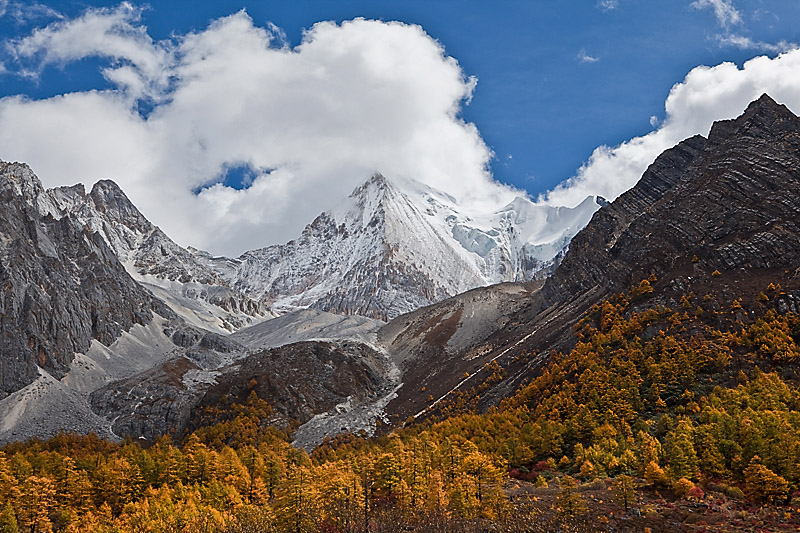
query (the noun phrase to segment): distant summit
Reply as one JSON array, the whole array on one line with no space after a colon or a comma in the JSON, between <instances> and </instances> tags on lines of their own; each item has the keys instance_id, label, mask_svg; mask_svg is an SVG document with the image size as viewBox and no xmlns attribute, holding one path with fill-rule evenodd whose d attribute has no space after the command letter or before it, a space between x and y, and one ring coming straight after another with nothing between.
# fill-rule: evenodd
<instances>
[{"instance_id":1,"label":"distant summit","mask_svg":"<svg viewBox=\"0 0 800 533\"><path fill-rule=\"evenodd\" d=\"M206 264L221 274L231 285L280 312L309 307L339 313L360 315L385 320L476 287L507 281L524 281L546 276L559 261L574 234L587 223L598 206L591 197L575 208L541 206L519 197L497 212L480 213L466 207L447 194L412 180L392 180L377 172L353 191L351 195L336 207L321 214L306 227L299 238L286 244L247 252L235 260L205 258Z\"/></svg>"}]
</instances>

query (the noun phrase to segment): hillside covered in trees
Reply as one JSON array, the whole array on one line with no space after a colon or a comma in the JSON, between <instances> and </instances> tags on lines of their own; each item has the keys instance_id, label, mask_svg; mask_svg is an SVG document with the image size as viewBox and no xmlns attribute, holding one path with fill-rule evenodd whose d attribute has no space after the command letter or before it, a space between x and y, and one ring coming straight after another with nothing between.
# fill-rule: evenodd
<instances>
[{"instance_id":1,"label":"hillside covered in trees","mask_svg":"<svg viewBox=\"0 0 800 533\"><path fill-rule=\"evenodd\" d=\"M6 445L0 453L0 531L399 531L550 530L555 527L579 530L613 530L623 524L659 529L673 527L664 517L665 508L690 505L692 516L710 515L728 528L758 526L777 531L797 528L800 502L800 394L797 386L800 355L800 318L789 309L797 296L774 283L730 300L716 293L685 293L676 309L660 304L655 276L593 307L575 327L576 345L569 353L555 355L535 378L499 406L480 414L473 409L481 387L448 401L437 420L422 420L372 440L348 434L328 440L309 455L291 446L287 432L265 425L271 408L253 393L245 404L222 403L207 414L217 423L199 429L177 444L165 436L149 448L130 441L118 444L95 438L65 435L49 440ZM504 369L495 363L488 380L502 376Z\"/></svg>"}]
</instances>

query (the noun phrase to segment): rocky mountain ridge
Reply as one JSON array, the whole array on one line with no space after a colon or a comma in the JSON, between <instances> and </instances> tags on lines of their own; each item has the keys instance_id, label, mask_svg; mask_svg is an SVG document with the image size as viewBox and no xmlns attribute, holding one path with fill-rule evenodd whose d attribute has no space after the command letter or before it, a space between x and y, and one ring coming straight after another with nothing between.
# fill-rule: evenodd
<instances>
[{"instance_id":1,"label":"rocky mountain ridge","mask_svg":"<svg viewBox=\"0 0 800 533\"><path fill-rule=\"evenodd\" d=\"M231 332L243 326L275 316L266 306L231 288L221 276L198 261L194 254L178 245L161 230L146 219L112 180L100 180L87 195L82 184L69 187L60 187L44 192L49 198L41 202L43 210L55 218L70 215L103 237L125 267L134 278L167 303L176 313L197 326L221 332Z\"/></svg>"},{"instance_id":2,"label":"rocky mountain ridge","mask_svg":"<svg viewBox=\"0 0 800 533\"><path fill-rule=\"evenodd\" d=\"M55 204L27 165L0 163L0 283L3 287L0 300L0 398L27 385L38 377L40 367L58 379L66 374L76 352L86 352L93 339L107 345L136 324L147 324L152 320L154 311L171 317L171 311L130 277L102 236L70 215L53 217L50 210Z\"/></svg>"},{"instance_id":3,"label":"rocky mountain ridge","mask_svg":"<svg viewBox=\"0 0 800 533\"><path fill-rule=\"evenodd\" d=\"M415 385L426 387L437 401L472 392L492 375L487 363L499 364L505 377L481 392L482 405L488 408L537 374L537 369L555 351L568 351L575 342L570 327L591 307L613 293L625 291L650 276L662 295L655 304L679 309L682 295L714 293L727 300L745 294L752 299L771 282L782 283L786 295L778 303L788 309L797 308L795 292L800 286L800 118L765 95L753 102L739 118L714 124L708 139L695 135L659 156L633 188L596 213L589 224L575 236L560 266L538 287L531 287L523 299L495 299L492 288L472 290L471 305L463 295L402 317L379 332L390 353L403 353L402 370L422 376ZM412 390L403 387L387 410L400 421L411 415L425 415L434 410ZM503 317L464 345L456 339L473 318L464 312L479 302L488 317ZM393 332L400 321L409 321L408 328ZM720 312L709 303L709 312ZM437 362L448 361L446 370Z\"/></svg>"}]
</instances>

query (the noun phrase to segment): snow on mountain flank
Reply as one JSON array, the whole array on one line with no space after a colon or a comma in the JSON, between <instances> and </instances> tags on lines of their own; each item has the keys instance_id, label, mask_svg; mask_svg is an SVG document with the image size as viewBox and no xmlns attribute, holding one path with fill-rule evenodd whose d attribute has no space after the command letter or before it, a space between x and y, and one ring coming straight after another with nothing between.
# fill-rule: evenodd
<instances>
[{"instance_id":1,"label":"snow on mountain flank","mask_svg":"<svg viewBox=\"0 0 800 533\"><path fill-rule=\"evenodd\" d=\"M572 237L585 226L599 206L591 196L574 208L542 206L520 197L495 212L479 213L462 205L452 196L415 181L390 180L376 173L335 208L320 214L294 241L247 252L236 259L216 258L195 250L196 258L225 279L230 285L279 312L286 312L309 307L337 313L361 315L385 320L476 287L507 281L525 281L548 275L563 255Z\"/></svg>"}]
</instances>

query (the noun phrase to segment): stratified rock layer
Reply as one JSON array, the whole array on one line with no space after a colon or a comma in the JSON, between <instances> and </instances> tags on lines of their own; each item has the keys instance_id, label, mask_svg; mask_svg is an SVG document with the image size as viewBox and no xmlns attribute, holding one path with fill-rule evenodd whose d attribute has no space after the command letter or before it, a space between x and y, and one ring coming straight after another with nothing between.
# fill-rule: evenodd
<instances>
[{"instance_id":1,"label":"stratified rock layer","mask_svg":"<svg viewBox=\"0 0 800 533\"><path fill-rule=\"evenodd\" d=\"M765 94L749 106L743 115L734 120L715 123L707 140L698 136L688 139L661 155L645 173L638 184L596 215L588 226L573 239L569 252L553 277L546 282L542 292L542 305L550 305L599 286L605 294L626 289L629 285L652 274L658 277L674 275L684 269L688 260L695 256L707 269L725 271L740 269L763 270L796 270L800 256L800 118Z\"/></svg>"},{"instance_id":2,"label":"stratified rock layer","mask_svg":"<svg viewBox=\"0 0 800 533\"><path fill-rule=\"evenodd\" d=\"M562 262L540 288L536 288L499 322L491 309L483 311L498 325L473 340L473 347L459 347L456 338L475 317L461 314L461 296L393 321L380 332L391 353L400 359L407 376L419 374L436 400L454 390L468 390L488 377L483 365L495 359L505 367L508 377L480 394L484 407L496 403L532 376L554 351L570 350L573 342L571 327L589 308L609 295L626 290L653 274L658 281L663 305L677 307L682 294L714 292L731 299L746 290L756 294L772 281L784 284L784 290L800 286L800 118L765 95L751 104L739 119L715 123L707 139L695 135L661 154L632 189L596 213L587 226L575 236ZM389 408L402 419L410 415L427 413L411 387L404 387ZM474 298L500 308L485 289L477 289ZM405 330L397 326L404 320L409 323ZM793 303L790 292L785 305ZM446 369L438 361L449 361Z\"/></svg>"}]
</instances>

